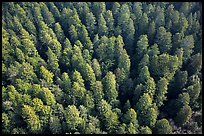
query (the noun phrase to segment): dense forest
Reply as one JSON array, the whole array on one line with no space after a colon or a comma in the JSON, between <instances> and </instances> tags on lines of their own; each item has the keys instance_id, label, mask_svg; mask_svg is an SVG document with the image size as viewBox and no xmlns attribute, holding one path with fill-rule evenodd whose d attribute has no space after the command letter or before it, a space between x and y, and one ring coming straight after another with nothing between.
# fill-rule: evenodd
<instances>
[{"instance_id":1,"label":"dense forest","mask_svg":"<svg viewBox=\"0 0 204 136\"><path fill-rule=\"evenodd\" d=\"M202 5L198 2L2 2L2 133L7 134L128 134L174 134L187 133L192 134L202 133Z\"/></svg>"}]
</instances>

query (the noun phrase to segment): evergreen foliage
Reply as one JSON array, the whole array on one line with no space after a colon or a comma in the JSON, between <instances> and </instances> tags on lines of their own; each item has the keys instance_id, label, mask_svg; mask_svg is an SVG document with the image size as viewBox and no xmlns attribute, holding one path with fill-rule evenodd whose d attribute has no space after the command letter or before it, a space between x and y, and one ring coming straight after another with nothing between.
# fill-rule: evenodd
<instances>
[{"instance_id":1,"label":"evergreen foliage","mask_svg":"<svg viewBox=\"0 0 204 136\"><path fill-rule=\"evenodd\" d=\"M202 28L202 7L200 2L28 2L2 2L2 133L7 134L153 134L190 133L201 133L202 107Z\"/></svg>"}]
</instances>

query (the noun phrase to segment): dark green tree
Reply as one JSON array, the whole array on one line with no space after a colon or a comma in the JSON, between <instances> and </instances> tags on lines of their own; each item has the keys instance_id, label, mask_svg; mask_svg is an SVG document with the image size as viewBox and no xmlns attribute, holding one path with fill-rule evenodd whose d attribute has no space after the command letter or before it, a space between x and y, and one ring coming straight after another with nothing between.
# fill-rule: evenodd
<instances>
[{"instance_id":1,"label":"dark green tree","mask_svg":"<svg viewBox=\"0 0 204 136\"><path fill-rule=\"evenodd\" d=\"M153 76L154 74L153 78L155 75L155 78L160 77L164 77L168 80L172 79L175 73L179 66L179 61L177 56L173 56L166 53L163 54L158 55L160 56L153 56L151 61L150 62L150 72L151 72Z\"/></svg>"},{"instance_id":2,"label":"dark green tree","mask_svg":"<svg viewBox=\"0 0 204 136\"><path fill-rule=\"evenodd\" d=\"M148 43L148 39L147 35L141 35L139 38L138 42L137 40L136 52L136 56L138 59L136 60L140 61L141 58L142 60L143 54L147 53L147 49L149 45Z\"/></svg>"},{"instance_id":3,"label":"dark green tree","mask_svg":"<svg viewBox=\"0 0 204 136\"><path fill-rule=\"evenodd\" d=\"M108 133L112 133L116 130L113 129L118 125L119 122L117 114L114 112L112 112L111 108L112 108L110 104L109 104L104 100L102 99L98 105L98 109L100 117L100 118L102 121L104 125L103 126L105 127L106 131L110 132Z\"/></svg>"},{"instance_id":4,"label":"dark green tree","mask_svg":"<svg viewBox=\"0 0 204 136\"><path fill-rule=\"evenodd\" d=\"M112 36L113 36L114 32L114 27L115 29L114 24L115 26L113 15L111 10L107 10L105 14L104 13L104 17L106 21L106 26L108 27L109 35Z\"/></svg>"},{"instance_id":5,"label":"dark green tree","mask_svg":"<svg viewBox=\"0 0 204 136\"><path fill-rule=\"evenodd\" d=\"M167 52L171 49L172 45L172 41L171 39L172 35L171 33L166 31L166 29L162 26L158 28L156 36L156 40L155 41L158 45L160 52L163 53Z\"/></svg>"},{"instance_id":6,"label":"dark green tree","mask_svg":"<svg viewBox=\"0 0 204 136\"><path fill-rule=\"evenodd\" d=\"M182 41L180 45L181 49L182 47L184 51L184 61L187 61L190 57L193 52L194 44L194 37L191 35L187 35L189 36L185 36L185 37Z\"/></svg>"},{"instance_id":7,"label":"dark green tree","mask_svg":"<svg viewBox=\"0 0 204 136\"><path fill-rule=\"evenodd\" d=\"M104 98L103 87L103 83L102 85L101 81L96 81L91 87L91 91L93 92L93 96L94 98L95 104L97 104Z\"/></svg>"},{"instance_id":8,"label":"dark green tree","mask_svg":"<svg viewBox=\"0 0 204 136\"><path fill-rule=\"evenodd\" d=\"M99 14L98 23L98 33L100 37L106 35L108 35L108 27L106 25L106 20L104 18L102 13Z\"/></svg>"},{"instance_id":9,"label":"dark green tree","mask_svg":"<svg viewBox=\"0 0 204 136\"><path fill-rule=\"evenodd\" d=\"M43 18L45 22L48 26L52 26L55 22L54 16L53 15L49 10L46 4L41 2L40 4Z\"/></svg>"},{"instance_id":10,"label":"dark green tree","mask_svg":"<svg viewBox=\"0 0 204 136\"><path fill-rule=\"evenodd\" d=\"M190 58L190 62L187 67L188 72L190 76L193 75L197 74L201 69L202 65L202 55L199 53L194 55Z\"/></svg>"},{"instance_id":11,"label":"dark green tree","mask_svg":"<svg viewBox=\"0 0 204 136\"><path fill-rule=\"evenodd\" d=\"M93 13L91 12L90 12L86 14L86 20L85 21L86 27L88 31L90 37L94 35L96 30L96 19Z\"/></svg>"},{"instance_id":12,"label":"dark green tree","mask_svg":"<svg viewBox=\"0 0 204 136\"><path fill-rule=\"evenodd\" d=\"M150 24L149 22L148 32L147 32L150 45L151 44L155 43L154 42L154 39L156 31L156 28L155 23L153 20Z\"/></svg>"},{"instance_id":13,"label":"dark green tree","mask_svg":"<svg viewBox=\"0 0 204 136\"><path fill-rule=\"evenodd\" d=\"M164 102L164 101L168 100L167 99L166 95L168 90L168 84L169 84L167 79L165 78L160 78L160 79L157 84L156 88L155 97L155 101L158 107L162 106Z\"/></svg>"},{"instance_id":14,"label":"dark green tree","mask_svg":"<svg viewBox=\"0 0 204 136\"><path fill-rule=\"evenodd\" d=\"M82 123L82 118L79 116L80 114L79 110L77 109L75 105L69 105L66 110L65 113L66 120L67 126L67 130L70 132L77 132L80 124Z\"/></svg>"},{"instance_id":15,"label":"dark green tree","mask_svg":"<svg viewBox=\"0 0 204 136\"><path fill-rule=\"evenodd\" d=\"M51 49L48 47L48 52L47 50L46 54L48 57L48 61L47 59L48 66L51 71L56 74L57 73L58 75L60 71L59 67L58 60L57 56L53 53Z\"/></svg>"},{"instance_id":16,"label":"dark green tree","mask_svg":"<svg viewBox=\"0 0 204 136\"><path fill-rule=\"evenodd\" d=\"M48 8L50 9L50 13L51 11L56 21L59 21L61 15L60 14L59 10L53 2L49 2Z\"/></svg>"},{"instance_id":17,"label":"dark green tree","mask_svg":"<svg viewBox=\"0 0 204 136\"><path fill-rule=\"evenodd\" d=\"M146 125L152 127L155 125L158 113L156 105L152 103L152 99L148 93L144 93L140 98L136 105L137 113L138 113L138 117L139 125Z\"/></svg>"},{"instance_id":18,"label":"dark green tree","mask_svg":"<svg viewBox=\"0 0 204 136\"><path fill-rule=\"evenodd\" d=\"M59 120L57 116L51 116L49 121L50 125L50 129L53 135L54 134L58 134L62 133L60 120Z\"/></svg>"},{"instance_id":19,"label":"dark green tree","mask_svg":"<svg viewBox=\"0 0 204 136\"><path fill-rule=\"evenodd\" d=\"M168 120L164 118L162 119L157 121L156 125L155 126L155 130L157 134L171 134L172 132L172 126L170 125Z\"/></svg>"},{"instance_id":20,"label":"dark green tree","mask_svg":"<svg viewBox=\"0 0 204 136\"><path fill-rule=\"evenodd\" d=\"M103 2L99 3L97 2L93 2L92 5L92 9L93 13L96 17L97 18L101 17L100 16L100 14L104 14L106 10L106 4Z\"/></svg>"},{"instance_id":21,"label":"dark green tree","mask_svg":"<svg viewBox=\"0 0 204 136\"><path fill-rule=\"evenodd\" d=\"M99 63L97 59L94 58L92 61L92 68L95 74L97 80L98 78L98 80L101 79L101 68Z\"/></svg>"},{"instance_id":22,"label":"dark green tree","mask_svg":"<svg viewBox=\"0 0 204 136\"><path fill-rule=\"evenodd\" d=\"M177 114L175 118L176 123L180 126L184 125L189 121L192 116L192 110L190 106L186 105L182 107Z\"/></svg>"},{"instance_id":23,"label":"dark green tree","mask_svg":"<svg viewBox=\"0 0 204 136\"><path fill-rule=\"evenodd\" d=\"M61 44L62 43L63 43L66 37L65 38L64 31L62 29L60 24L59 23L58 21L56 24L55 22L54 31L57 37Z\"/></svg>"},{"instance_id":24,"label":"dark green tree","mask_svg":"<svg viewBox=\"0 0 204 136\"><path fill-rule=\"evenodd\" d=\"M108 103L113 102L118 97L118 93L116 89L116 85L115 76L112 72L108 72L104 78L103 80L104 90L104 95L105 101L106 99Z\"/></svg>"}]
</instances>

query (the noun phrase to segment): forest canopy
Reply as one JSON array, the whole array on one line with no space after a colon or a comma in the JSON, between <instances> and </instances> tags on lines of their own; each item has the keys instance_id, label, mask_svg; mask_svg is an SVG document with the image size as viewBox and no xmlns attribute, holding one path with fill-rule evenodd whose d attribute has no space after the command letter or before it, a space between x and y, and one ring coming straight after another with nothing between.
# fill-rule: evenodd
<instances>
[{"instance_id":1,"label":"forest canopy","mask_svg":"<svg viewBox=\"0 0 204 136\"><path fill-rule=\"evenodd\" d=\"M202 4L198 2L2 2L2 133L7 134L185 134L202 134Z\"/></svg>"}]
</instances>

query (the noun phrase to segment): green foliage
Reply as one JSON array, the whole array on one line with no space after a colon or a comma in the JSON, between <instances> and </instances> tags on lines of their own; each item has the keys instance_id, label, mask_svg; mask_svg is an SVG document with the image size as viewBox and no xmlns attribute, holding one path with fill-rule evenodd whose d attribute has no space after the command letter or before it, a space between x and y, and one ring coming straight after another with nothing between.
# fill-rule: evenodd
<instances>
[{"instance_id":1,"label":"green foliage","mask_svg":"<svg viewBox=\"0 0 204 136\"><path fill-rule=\"evenodd\" d=\"M109 35L112 36L114 32L114 20L113 15L111 10L107 10L104 16L104 17L106 20L106 24L109 30Z\"/></svg>"},{"instance_id":2,"label":"green foliage","mask_svg":"<svg viewBox=\"0 0 204 136\"><path fill-rule=\"evenodd\" d=\"M167 100L166 93L167 95L168 85L169 84L167 79L165 78L161 78L158 82L157 84L155 96L155 101L158 107L162 106L164 101Z\"/></svg>"},{"instance_id":3,"label":"green foliage","mask_svg":"<svg viewBox=\"0 0 204 136\"><path fill-rule=\"evenodd\" d=\"M188 58L189 60L189 58L193 51L192 49L194 48L194 37L191 35L187 35L189 36L185 36L185 37L182 41L180 45L181 49L182 47L184 51L184 60L185 62Z\"/></svg>"},{"instance_id":4,"label":"green foliage","mask_svg":"<svg viewBox=\"0 0 204 136\"><path fill-rule=\"evenodd\" d=\"M55 97L52 93L48 88L42 88L42 90L41 95L40 93L41 98L45 104L50 106L55 104L56 102Z\"/></svg>"},{"instance_id":5,"label":"green foliage","mask_svg":"<svg viewBox=\"0 0 204 136\"><path fill-rule=\"evenodd\" d=\"M166 32L166 29L163 27L159 27L159 29L157 31L156 37L156 41L155 41L158 45L159 49L161 53L165 53L169 51L171 49L172 45L171 40L172 34L170 32Z\"/></svg>"},{"instance_id":6,"label":"green foliage","mask_svg":"<svg viewBox=\"0 0 204 136\"><path fill-rule=\"evenodd\" d=\"M72 88L68 93L69 96L67 97L70 98L66 101L70 103L71 102L73 104L78 104L76 103L80 104L82 102L82 98L84 97L86 91L84 87L81 87L79 83L77 82L73 82L72 87Z\"/></svg>"},{"instance_id":7,"label":"green foliage","mask_svg":"<svg viewBox=\"0 0 204 136\"><path fill-rule=\"evenodd\" d=\"M165 119L158 120L155 126L155 130L157 134L171 134L172 132L172 126L170 125L168 120L164 118Z\"/></svg>"},{"instance_id":8,"label":"green foliage","mask_svg":"<svg viewBox=\"0 0 204 136\"><path fill-rule=\"evenodd\" d=\"M137 41L136 51L138 59L140 60L143 54L145 54L147 51L148 45L149 47L147 35L142 35L138 38L140 39Z\"/></svg>"},{"instance_id":9,"label":"green foliage","mask_svg":"<svg viewBox=\"0 0 204 136\"><path fill-rule=\"evenodd\" d=\"M82 122L82 118L80 117L79 116L80 112L78 110L75 105L69 105L66 110L65 114L66 118L67 128L68 131L75 132L77 131L79 126Z\"/></svg>"},{"instance_id":10,"label":"green foliage","mask_svg":"<svg viewBox=\"0 0 204 136\"><path fill-rule=\"evenodd\" d=\"M201 89L200 81L199 83L198 81L196 82L192 85L188 86L187 91L189 93L191 104L192 104L198 99Z\"/></svg>"},{"instance_id":11,"label":"green foliage","mask_svg":"<svg viewBox=\"0 0 204 136\"><path fill-rule=\"evenodd\" d=\"M148 38L151 43L153 43L156 31L156 30L155 26L156 28L155 23L153 20L149 25L148 30L147 34L148 32Z\"/></svg>"},{"instance_id":12,"label":"green foliage","mask_svg":"<svg viewBox=\"0 0 204 136\"><path fill-rule=\"evenodd\" d=\"M85 132L85 134L98 134L102 133L100 129L100 124L99 123L100 121L95 117L89 116L89 121L86 125Z\"/></svg>"},{"instance_id":13,"label":"green foliage","mask_svg":"<svg viewBox=\"0 0 204 136\"><path fill-rule=\"evenodd\" d=\"M132 99L134 104L136 104L136 103L139 99L140 97L143 93L144 89L144 85L140 83L140 84L137 85L134 90L133 95L133 99Z\"/></svg>"},{"instance_id":14,"label":"green foliage","mask_svg":"<svg viewBox=\"0 0 204 136\"><path fill-rule=\"evenodd\" d=\"M190 97L188 93L184 92L180 94L179 93L178 100L178 107L183 107L181 106L188 105L190 102Z\"/></svg>"},{"instance_id":15,"label":"green foliage","mask_svg":"<svg viewBox=\"0 0 204 136\"><path fill-rule=\"evenodd\" d=\"M125 49L124 48L124 44L123 39L120 35L116 38L115 43L116 43L115 48L115 59L116 63L118 66L118 68L116 70L116 78L119 83L123 82L124 80L128 78L131 64L130 63L130 59Z\"/></svg>"},{"instance_id":16,"label":"green foliage","mask_svg":"<svg viewBox=\"0 0 204 136\"><path fill-rule=\"evenodd\" d=\"M7 114L6 113L2 113L2 129L3 133L9 133L9 130L10 120Z\"/></svg>"},{"instance_id":17,"label":"green foliage","mask_svg":"<svg viewBox=\"0 0 204 136\"><path fill-rule=\"evenodd\" d=\"M74 73L72 75L72 81L75 82L80 83L78 84L82 87L84 87L84 81L82 77L80 72L76 71L74 71Z\"/></svg>"},{"instance_id":18,"label":"green foliage","mask_svg":"<svg viewBox=\"0 0 204 136\"><path fill-rule=\"evenodd\" d=\"M182 33L177 33L173 35L172 38L172 51L175 52L176 50L177 47L178 49L184 37L184 34Z\"/></svg>"},{"instance_id":19,"label":"green foliage","mask_svg":"<svg viewBox=\"0 0 204 136\"><path fill-rule=\"evenodd\" d=\"M101 81L96 81L93 85L92 83L91 90L93 93L94 100L97 105L101 100L102 100L104 96L103 89L103 83L102 85Z\"/></svg>"},{"instance_id":20,"label":"green foliage","mask_svg":"<svg viewBox=\"0 0 204 136\"><path fill-rule=\"evenodd\" d=\"M96 24L96 19L93 13L91 12L90 12L86 14L86 18L85 23L87 27L87 29L90 35L93 36L94 32L95 34Z\"/></svg>"},{"instance_id":21,"label":"green foliage","mask_svg":"<svg viewBox=\"0 0 204 136\"><path fill-rule=\"evenodd\" d=\"M155 125L158 113L156 105L152 103L152 99L148 93L144 93L140 98L136 105L136 107L138 115L138 120L140 125L145 125L146 127L146 125L151 127Z\"/></svg>"},{"instance_id":22,"label":"green foliage","mask_svg":"<svg viewBox=\"0 0 204 136\"><path fill-rule=\"evenodd\" d=\"M179 67L182 67L183 61L183 52L184 54L183 48L178 48L180 49L177 48L175 53L177 56L179 60Z\"/></svg>"},{"instance_id":23,"label":"green foliage","mask_svg":"<svg viewBox=\"0 0 204 136\"><path fill-rule=\"evenodd\" d=\"M130 10L127 4L122 4L121 6L117 20L118 20L118 29L119 27L122 31L122 36L124 37L124 41L126 45L127 52L132 55L132 51L131 50L133 47L134 36L135 32L133 20L130 17Z\"/></svg>"},{"instance_id":24,"label":"green foliage","mask_svg":"<svg viewBox=\"0 0 204 136\"><path fill-rule=\"evenodd\" d=\"M64 42L64 50L62 52L61 56L59 60L59 64L63 65L65 68L69 68L71 64L72 51L72 47L70 42L69 39L66 38Z\"/></svg>"},{"instance_id":25,"label":"green foliage","mask_svg":"<svg viewBox=\"0 0 204 136\"><path fill-rule=\"evenodd\" d=\"M176 123L180 126L181 126L187 123L191 117L192 115L192 110L190 106L186 105L182 107L177 114L175 118Z\"/></svg>"},{"instance_id":26,"label":"green foliage","mask_svg":"<svg viewBox=\"0 0 204 136\"><path fill-rule=\"evenodd\" d=\"M114 129L118 124L119 123L117 114L115 112L111 111L111 105L109 105L106 101L102 99L98 105L99 114L101 119L104 124L105 129L109 132L112 133L115 131Z\"/></svg>"},{"instance_id":27,"label":"green foliage","mask_svg":"<svg viewBox=\"0 0 204 136\"><path fill-rule=\"evenodd\" d=\"M96 77L96 79L99 79L97 80L101 79L101 68L99 63L97 59L94 58L92 61L92 67Z\"/></svg>"},{"instance_id":28,"label":"green foliage","mask_svg":"<svg viewBox=\"0 0 204 136\"><path fill-rule=\"evenodd\" d=\"M43 105L44 107L42 100L38 98L34 98L32 101L32 106L35 112L39 112L42 111L43 107L44 109Z\"/></svg>"},{"instance_id":29,"label":"green foliage","mask_svg":"<svg viewBox=\"0 0 204 136\"><path fill-rule=\"evenodd\" d=\"M81 72L81 67L83 67L84 63L84 59L83 59L80 47L76 45L74 45L73 50L73 56L72 54L71 61L72 67L79 71L80 70Z\"/></svg>"},{"instance_id":30,"label":"green foliage","mask_svg":"<svg viewBox=\"0 0 204 136\"><path fill-rule=\"evenodd\" d=\"M78 35L76 29L74 25L71 25L69 28L70 39L72 42L73 43L78 39Z\"/></svg>"},{"instance_id":31,"label":"green foliage","mask_svg":"<svg viewBox=\"0 0 204 136\"><path fill-rule=\"evenodd\" d=\"M109 37L103 36L101 38L96 44L94 48L97 58L101 66L102 73L104 73L108 72L108 70L112 67L113 67L115 59L114 61L114 59L115 39L115 37L107 38Z\"/></svg>"},{"instance_id":32,"label":"green foliage","mask_svg":"<svg viewBox=\"0 0 204 136\"><path fill-rule=\"evenodd\" d=\"M127 110L131 108L130 102L128 99L127 101L124 106L124 108L123 106L124 111L129 111Z\"/></svg>"},{"instance_id":33,"label":"green foliage","mask_svg":"<svg viewBox=\"0 0 204 136\"><path fill-rule=\"evenodd\" d=\"M99 36L107 35L107 33L108 29L106 25L106 21L103 16L103 14L99 14L98 25L98 32Z\"/></svg>"},{"instance_id":34,"label":"green foliage","mask_svg":"<svg viewBox=\"0 0 204 136\"><path fill-rule=\"evenodd\" d=\"M43 66L40 67L40 72L43 79L49 84L51 84L53 81L53 75L54 77L53 73L52 73L49 71Z\"/></svg>"},{"instance_id":35,"label":"green foliage","mask_svg":"<svg viewBox=\"0 0 204 136\"><path fill-rule=\"evenodd\" d=\"M87 63L86 64L82 73L84 76L83 76L85 80L85 81L90 87L96 80L96 78L93 70L91 66ZM89 90L89 87L88 88Z\"/></svg>"},{"instance_id":36,"label":"green foliage","mask_svg":"<svg viewBox=\"0 0 204 136\"><path fill-rule=\"evenodd\" d=\"M138 81L142 83L145 83L148 79L150 76L149 70L147 66L144 66L141 70L141 71L138 77Z\"/></svg>"},{"instance_id":37,"label":"green foliage","mask_svg":"<svg viewBox=\"0 0 204 136\"><path fill-rule=\"evenodd\" d=\"M88 111L91 112L91 111L94 107L94 99L92 95L92 93L88 92L87 92L84 97L83 102L82 102L85 107L87 107Z\"/></svg>"},{"instance_id":38,"label":"green foliage","mask_svg":"<svg viewBox=\"0 0 204 136\"><path fill-rule=\"evenodd\" d=\"M139 33L141 34L145 34L147 31L148 23L149 23L147 14L144 12L143 12L141 16L140 18L139 16L138 23ZM140 19L141 19L141 20L140 21Z\"/></svg>"},{"instance_id":39,"label":"green foliage","mask_svg":"<svg viewBox=\"0 0 204 136\"><path fill-rule=\"evenodd\" d=\"M55 23L54 30L58 39L61 43L63 43L65 39L65 36L60 24L59 23Z\"/></svg>"},{"instance_id":40,"label":"green foliage","mask_svg":"<svg viewBox=\"0 0 204 136\"><path fill-rule=\"evenodd\" d=\"M135 126L138 125L137 122L137 114L134 109L130 108L126 113L124 116L124 121L126 124L133 123Z\"/></svg>"},{"instance_id":41,"label":"green foliage","mask_svg":"<svg viewBox=\"0 0 204 136\"><path fill-rule=\"evenodd\" d=\"M47 61L49 69L52 69L50 70L54 73L58 73L59 71L59 66L57 57L48 46L48 51L46 53L47 57L48 55L48 60Z\"/></svg>"},{"instance_id":42,"label":"green foliage","mask_svg":"<svg viewBox=\"0 0 204 136\"><path fill-rule=\"evenodd\" d=\"M178 58L177 56L173 56L165 53L163 54L162 54L158 56L153 56L152 61L150 61L150 65L152 72L152 74L156 76L157 77L164 77L168 80L171 80L172 79L174 75L176 70L177 70L179 65Z\"/></svg>"},{"instance_id":43,"label":"green foliage","mask_svg":"<svg viewBox=\"0 0 204 136\"><path fill-rule=\"evenodd\" d=\"M138 68L140 71L143 67L148 66L149 66L149 55L148 54L144 54L144 55L140 62L138 66Z\"/></svg>"},{"instance_id":44,"label":"green foliage","mask_svg":"<svg viewBox=\"0 0 204 136\"><path fill-rule=\"evenodd\" d=\"M118 15L120 6L121 6L119 2L114 2L112 8L113 16L114 14L114 19L116 19Z\"/></svg>"},{"instance_id":45,"label":"green foliage","mask_svg":"<svg viewBox=\"0 0 204 136\"><path fill-rule=\"evenodd\" d=\"M49 3L49 7L48 7L52 13L54 17L56 20L56 21L59 20L60 16L61 16L59 11L57 7L56 7L54 3L50 2Z\"/></svg>"},{"instance_id":46,"label":"green foliage","mask_svg":"<svg viewBox=\"0 0 204 136\"><path fill-rule=\"evenodd\" d=\"M127 133L130 134L137 134L138 132L135 128L133 124L134 123L130 123L127 127Z\"/></svg>"},{"instance_id":47,"label":"green foliage","mask_svg":"<svg viewBox=\"0 0 204 136\"><path fill-rule=\"evenodd\" d=\"M53 134L59 134L63 131L61 129L61 125L60 121L57 116L54 116L50 117L49 124L50 122L50 129Z\"/></svg>"},{"instance_id":48,"label":"green foliage","mask_svg":"<svg viewBox=\"0 0 204 136\"><path fill-rule=\"evenodd\" d=\"M30 129L30 132L33 133L39 133L41 130L41 124L39 118L35 113L35 112L32 107L31 107L28 105L23 105L22 112L22 116L25 121L26 121L28 129Z\"/></svg>"},{"instance_id":49,"label":"green foliage","mask_svg":"<svg viewBox=\"0 0 204 136\"><path fill-rule=\"evenodd\" d=\"M159 45L155 44L153 45L149 48L148 53L149 57L151 58L155 55L159 55L160 53L159 48L158 50L158 46Z\"/></svg>"},{"instance_id":50,"label":"green foliage","mask_svg":"<svg viewBox=\"0 0 204 136\"><path fill-rule=\"evenodd\" d=\"M118 134L125 134L126 133L125 128L126 130L126 125L127 124L123 123L118 127Z\"/></svg>"},{"instance_id":51,"label":"green foliage","mask_svg":"<svg viewBox=\"0 0 204 136\"><path fill-rule=\"evenodd\" d=\"M70 90L71 86L71 81L69 77L68 73L64 72L63 74L62 72L61 81L62 81L60 85L61 88L66 92L68 90Z\"/></svg>"},{"instance_id":52,"label":"green foliage","mask_svg":"<svg viewBox=\"0 0 204 136\"><path fill-rule=\"evenodd\" d=\"M14 134L26 134L26 133L25 129L21 128L17 128L19 127L15 128L14 128L11 133Z\"/></svg>"},{"instance_id":53,"label":"green foliage","mask_svg":"<svg viewBox=\"0 0 204 136\"><path fill-rule=\"evenodd\" d=\"M201 59L202 55L200 53L193 55L190 59L190 63L188 65L188 69L187 67L189 75L194 75L192 74L196 75L201 69L202 65L202 57Z\"/></svg>"},{"instance_id":54,"label":"green foliage","mask_svg":"<svg viewBox=\"0 0 204 136\"><path fill-rule=\"evenodd\" d=\"M92 9L94 14L98 19L100 15L100 13L103 14L106 10L106 4L103 2L99 3L97 2L93 2L92 4L93 8Z\"/></svg>"},{"instance_id":55,"label":"green foliage","mask_svg":"<svg viewBox=\"0 0 204 136\"><path fill-rule=\"evenodd\" d=\"M152 134L152 130L147 126L143 127L145 126L141 126L140 130L140 134Z\"/></svg>"},{"instance_id":56,"label":"green foliage","mask_svg":"<svg viewBox=\"0 0 204 136\"><path fill-rule=\"evenodd\" d=\"M85 49L84 49L82 54L84 59L86 63L90 64L91 60L91 56L89 52L89 50Z\"/></svg>"},{"instance_id":57,"label":"green foliage","mask_svg":"<svg viewBox=\"0 0 204 136\"><path fill-rule=\"evenodd\" d=\"M155 18L155 23L157 28L165 25L165 21L164 8L160 6L158 6L157 5L156 10L154 14L156 15Z\"/></svg>"},{"instance_id":58,"label":"green foliage","mask_svg":"<svg viewBox=\"0 0 204 136\"><path fill-rule=\"evenodd\" d=\"M3 134L126 134L142 134L201 133L202 89L202 43L202 7L199 2L170 3L165 2L63 2L3 2L2 7L2 130ZM175 122L175 126L171 126Z\"/></svg>"},{"instance_id":59,"label":"green foliage","mask_svg":"<svg viewBox=\"0 0 204 136\"><path fill-rule=\"evenodd\" d=\"M179 71L181 70L177 71L174 77L173 86L171 83L170 85L169 96L171 96L175 98L182 90L186 84L188 80L187 77L188 79L188 75L187 71Z\"/></svg>"},{"instance_id":60,"label":"green foliage","mask_svg":"<svg viewBox=\"0 0 204 136\"><path fill-rule=\"evenodd\" d=\"M42 12L42 17L43 15L44 20L48 26L52 26L52 25L55 21L53 15L49 10L47 7L48 6L44 3L40 3L41 8Z\"/></svg>"},{"instance_id":61,"label":"green foliage","mask_svg":"<svg viewBox=\"0 0 204 136\"><path fill-rule=\"evenodd\" d=\"M37 77L35 73L34 72L33 67L30 63L26 62L25 62L21 64L15 61L13 65L10 65L9 69L8 67L8 74L7 72L8 77L8 81L9 79L13 84L17 78L18 77L22 78L23 80L27 82L32 82L30 81L34 82L35 80L35 83L37 79L36 79Z\"/></svg>"},{"instance_id":62,"label":"green foliage","mask_svg":"<svg viewBox=\"0 0 204 136\"><path fill-rule=\"evenodd\" d=\"M149 77L151 78L148 78L144 85L145 92L144 90L144 92L149 94L151 97L152 99L155 93L156 86L153 78Z\"/></svg>"},{"instance_id":63,"label":"green foliage","mask_svg":"<svg viewBox=\"0 0 204 136\"><path fill-rule=\"evenodd\" d=\"M20 31L20 35L22 36L20 36L22 44L24 48L23 49L24 54L30 56L28 57L33 57L37 55L37 49L35 47L34 42L31 36L32 35L28 35L30 34L24 29L21 29Z\"/></svg>"},{"instance_id":64,"label":"green foliage","mask_svg":"<svg viewBox=\"0 0 204 136\"><path fill-rule=\"evenodd\" d=\"M112 102L112 101L116 100L116 99L118 95L118 93L116 89L116 85L115 76L112 72L108 72L104 78L103 80L104 90L104 95L105 101L106 99L108 103Z\"/></svg>"}]
</instances>

